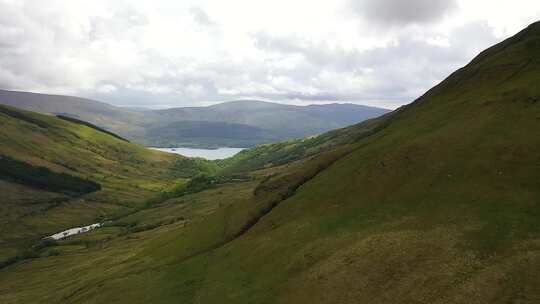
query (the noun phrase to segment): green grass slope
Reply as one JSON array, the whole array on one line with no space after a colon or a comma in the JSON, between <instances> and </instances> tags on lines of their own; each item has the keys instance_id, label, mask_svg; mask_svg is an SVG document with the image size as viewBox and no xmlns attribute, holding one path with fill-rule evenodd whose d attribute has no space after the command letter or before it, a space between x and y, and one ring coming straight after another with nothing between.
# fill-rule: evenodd
<instances>
[{"instance_id":1,"label":"green grass slope","mask_svg":"<svg viewBox=\"0 0 540 304\"><path fill-rule=\"evenodd\" d=\"M53 95L3 90L0 90L0 104L17 107L24 110L42 113L53 114L59 114L83 120L116 133L126 136L143 132L141 124L148 120L144 114L132 110L114 106L101 102L93 100L71 96Z\"/></svg>"},{"instance_id":2,"label":"green grass slope","mask_svg":"<svg viewBox=\"0 0 540 304\"><path fill-rule=\"evenodd\" d=\"M0 302L9 303L368 303L538 303L540 299L540 138L540 24L533 24L521 33L485 52L412 104L395 113L385 124L356 139L290 163L253 172L253 181L218 185L213 189L173 199L118 219L109 226L42 249L42 257L0 269Z\"/></svg>"},{"instance_id":3,"label":"green grass slope","mask_svg":"<svg viewBox=\"0 0 540 304\"><path fill-rule=\"evenodd\" d=\"M331 131L319 135L301 139L285 141L267 144L244 150L232 157L219 162L223 173L232 173L245 172L284 165L318 155L318 154L351 144L376 132L386 127L392 119L400 110L397 110L377 118L367 120L358 124L344 128Z\"/></svg>"},{"instance_id":4,"label":"green grass slope","mask_svg":"<svg viewBox=\"0 0 540 304\"><path fill-rule=\"evenodd\" d=\"M280 204L243 237L205 257L199 257L181 267L197 269L196 263L205 263L203 279L194 289L191 301L199 303L272 303L538 303L540 299L540 137L540 24L536 23L516 36L487 51L418 100L395 115L387 127L355 143L352 152L306 183L290 198ZM175 277L180 283L184 277L179 269Z\"/></svg>"},{"instance_id":5,"label":"green grass slope","mask_svg":"<svg viewBox=\"0 0 540 304\"><path fill-rule=\"evenodd\" d=\"M295 167L302 170L281 171L277 170L255 172L251 181L219 184L212 189L171 199L117 219L105 227L61 241L45 244L36 250L37 256L25 261L10 265L0 270L0 300L4 303L65 303L93 302L134 303L141 302L164 303L192 300L193 288L197 287L204 274L204 264L197 263L193 269L188 268L182 275L181 282L175 277L179 266L200 257L204 257L234 241L251 229L280 202L294 194L296 188L339 158L344 152L335 152ZM185 287L179 289L175 286L179 283Z\"/></svg>"},{"instance_id":6,"label":"green grass slope","mask_svg":"<svg viewBox=\"0 0 540 304\"><path fill-rule=\"evenodd\" d=\"M50 116L28 112L5 106L0 106L0 177L2 192L0 200L2 212L0 222L0 261L13 256L23 248L27 247L38 238L77 225L96 222L100 218L112 216L139 208L160 195L162 191L175 183L178 179L187 178L207 169L205 162L150 150L140 146L132 144L79 122L74 123Z\"/></svg>"}]
</instances>

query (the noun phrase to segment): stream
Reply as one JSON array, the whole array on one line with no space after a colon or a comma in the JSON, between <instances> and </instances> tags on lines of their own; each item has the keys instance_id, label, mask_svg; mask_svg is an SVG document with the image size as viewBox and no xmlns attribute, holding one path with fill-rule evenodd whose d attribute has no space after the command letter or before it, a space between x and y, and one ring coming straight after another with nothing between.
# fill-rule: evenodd
<instances>
[{"instance_id":1,"label":"stream","mask_svg":"<svg viewBox=\"0 0 540 304\"><path fill-rule=\"evenodd\" d=\"M101 223L96 223L87 226L81 227L70 228L70 229L57 233L47 237L45 238L51 238L55 240L58 240L66 238L70 236L79 234L87 232L100 227L104 225Z\"/></svg>"}]
</instances>

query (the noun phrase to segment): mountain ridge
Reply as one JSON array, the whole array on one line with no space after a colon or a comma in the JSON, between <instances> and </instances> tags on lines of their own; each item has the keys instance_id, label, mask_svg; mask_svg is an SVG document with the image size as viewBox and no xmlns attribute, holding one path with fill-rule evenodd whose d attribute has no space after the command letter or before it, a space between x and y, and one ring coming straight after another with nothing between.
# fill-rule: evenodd
<instances>
[{"instance_id":1,"label":"mountain ridge","mask_svg":"<svg viewBox=\"0 0 540 304\"><path fill-rule=\"evenodd\" d=\"M170 147L179 146L187 146L215 148L219 146L248 147L260 144L318 134L336 128L351 124L386 113L387 109L353 105L342 106L338 105L304 107L254 100L240 100L202 107L187 107L156 110L148 109L144 110L118 107L101 102L77 97L0 90L0 102L27 110L63 116L83 120L135 142L150 146ZM183 136L170 136L181 121L210 122L205 127L200 123L192 125L195 133L203 133L217 123L242 124L244 129L248 130L254 128L261 129L263 132L253 132L250 140L234 137L222 138L217 142L212 142L215 138L208 137L202 138L183 133ZM159 135L162 130L166 130L167 136ZM325 108L332 109L325 113Z\"/></svg>"}]
</instances>

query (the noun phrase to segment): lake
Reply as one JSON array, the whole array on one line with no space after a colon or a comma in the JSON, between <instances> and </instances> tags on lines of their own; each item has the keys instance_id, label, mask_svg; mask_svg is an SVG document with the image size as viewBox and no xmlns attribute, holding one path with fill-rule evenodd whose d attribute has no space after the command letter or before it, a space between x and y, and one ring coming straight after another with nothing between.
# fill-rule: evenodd
<instances>
[{"instance_id":1,"label":"lake","mask_svg":"<svg viewBox=\"0 0 540 304\"><path fill-rule=\"evenodd\" d=\"M223 159L231 157L235 155L245 149L241 148L232 148L224 147L216 149L203 149L189 148L180 147L176 148L150 148L152 149L170 153L178 154L189 157L199 157L211 160Z\"/></svg>"}]
</instances>

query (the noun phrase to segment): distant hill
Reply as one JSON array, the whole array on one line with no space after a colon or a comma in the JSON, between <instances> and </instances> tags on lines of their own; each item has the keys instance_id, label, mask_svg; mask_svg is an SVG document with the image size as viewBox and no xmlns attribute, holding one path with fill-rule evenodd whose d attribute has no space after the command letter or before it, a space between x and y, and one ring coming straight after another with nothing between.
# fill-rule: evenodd
<instances>
[{"instance_id":1,"label":"distant hill","mask_svg":"<svg viewBox=\"0 0 540 304\"><path fill-rule=\"evenodd\" d=\"M75 97L0 90L0 103L42 113L49 113L83 120L133 141L149 146L173 147L178 146L216 147L220 146L241 147L249 147L261 144L313 135L360 122L366 119L376 117L389 111L385 109L349 104L342 104L295 106L252 100L233 101L206 107L190 107L161 110L146 110L117 107L97 101ZM218 130L222 133L217 136L207 130Z\"/></svg>"},{"instance_id":2,"label":"distant hill","mask_svg":"<svg viewBox=\"0 0 540 304\"><path fill-rule=\"evenodd\" d=\"M22 109L41 113L58 114L68 116L86 121L125 137L130 137L143 131L139 125L145 121L145 117L138 112L117 107L98 101L77 97L58 95L39 94L35 93L0 90L0 104L13 106Z\"/></svg>"},{"instance_id":3,"label":"distant hill","mask_svg":"<svg viewBox=\"0 0 540 304\"><path fill-rule=\"evenodd\" d=\"M288 105L252 100L243 100L241 101L233 101L206 107L177 108L155 111L159 116L168 119L187 121L217 121L249 125L273 131L284 136L302 137L321 133L333 129L357 123L370 118L377 117L390 111L386 109L350 104L335 104L300 106Z\"/></svg>"},{"instance_id":4,"label":"distant hill","mask_svg":"<svg viewBox=\"0 0 540 304\"><path fill-rule=\"evenodd\" d=\"M180 121L173 122L162 127L156 127L149 129L146 133L149 145L161 147L166 146L201 147L242 147L251 146L255 144L262 144L271 141L279 141L281 138L270 131L244 124L240 124L216 121Z\"/></svg>"},{"instance_id":5,"label":"distant hill","mask_svg":"<svg viewBox=\"0 0 540 304\"><path fill-rule=\"evenodd\" d=\"M153 113L159 116L162 123L159 129L175 130L177 121L194 122L194 128L209 128L202 122L218 122L254 127L261 130L256 137L249 139L241 138L237 136L223 137L232 146L247 147L263 143L268 143L280 140L299 138L323 133L332 129L340 128L382 115L390 111L385 109L351 104L337 104L302 106L286 105L253 100L244 100L240 101L233 101L206 107L199 107L177 108L154 111ZM156 127L149 127L150 132L155 135L160 133L151 131ZM205 143L201 139L192 141L194 143ZM179 143L184 138L178 138Z\"/></svg>"}]
</instances>

